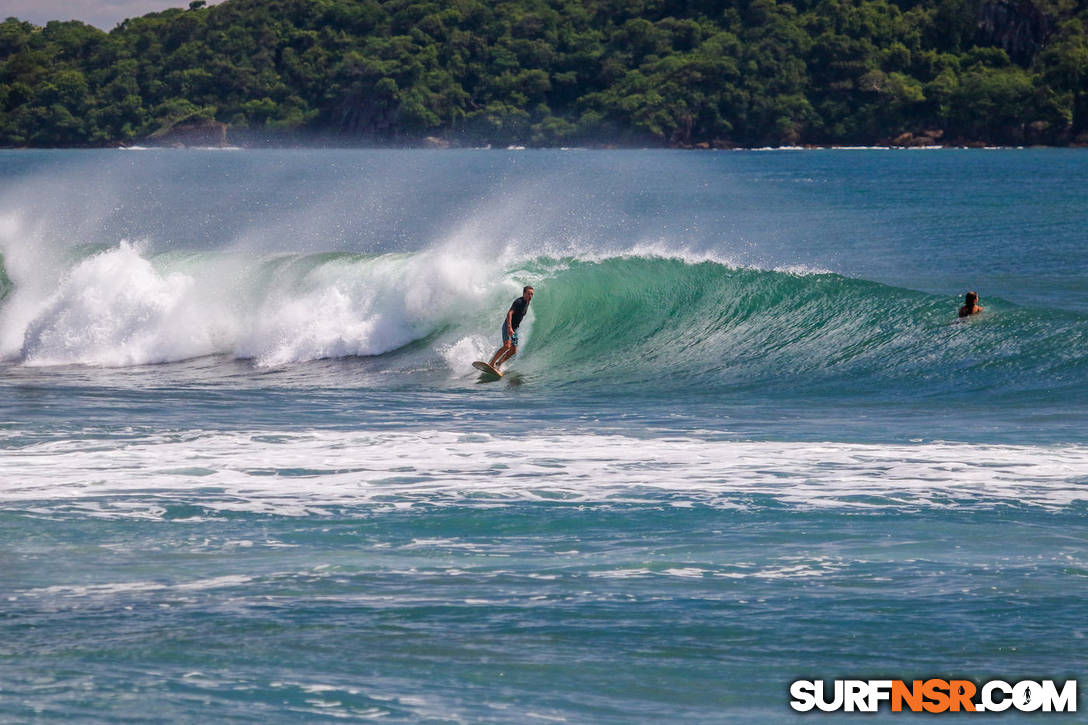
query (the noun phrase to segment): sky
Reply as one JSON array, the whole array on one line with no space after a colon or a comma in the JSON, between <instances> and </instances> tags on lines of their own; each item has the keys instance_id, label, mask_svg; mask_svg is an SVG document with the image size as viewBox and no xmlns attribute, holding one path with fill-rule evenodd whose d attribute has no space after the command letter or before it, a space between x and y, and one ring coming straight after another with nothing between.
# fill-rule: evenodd
<instances>
[{"instance_id":1,"label":"sky","mask_svg":"<svg viewBox=\"0 0 1088 725\"><path fill-rule=\"evenodd\" d=\"M79 20L105 30L110 30L125 19L171 8L187 8L190 0L0 0L0 20L13 16L25 21L29 21L37 25L43 25L50 20ZM209 0L208 5L215 4L221 0Z\"/></svg>"}]
</instances>

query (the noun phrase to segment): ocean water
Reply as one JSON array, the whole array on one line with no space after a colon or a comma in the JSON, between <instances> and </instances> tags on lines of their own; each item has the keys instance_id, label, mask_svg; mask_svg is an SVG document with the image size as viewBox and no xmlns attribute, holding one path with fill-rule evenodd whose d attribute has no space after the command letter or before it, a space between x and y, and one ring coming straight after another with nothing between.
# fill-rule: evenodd
<instances>
[{"instance_id":1,"label":"ocean water","mask_svg":"<svg viewBox=\"0 0 1088 725\"><path fill-rule=\"evenodd\" d=\"M666 152L662 151L107 151L0 151L0 720L313 722L376 719L392 722L774 722L805 719L788 708L794 679L963 677L977 681L1088 678L1088 154L1079 150ZM519 351L501 382L483 382L469 364L494 352L504 311L526 283L536 288ZM978 290L985 313L961 322L955 314L967 289ZM1006 714L998 722L1084 719Z\"/></svg>"}]
</instances>

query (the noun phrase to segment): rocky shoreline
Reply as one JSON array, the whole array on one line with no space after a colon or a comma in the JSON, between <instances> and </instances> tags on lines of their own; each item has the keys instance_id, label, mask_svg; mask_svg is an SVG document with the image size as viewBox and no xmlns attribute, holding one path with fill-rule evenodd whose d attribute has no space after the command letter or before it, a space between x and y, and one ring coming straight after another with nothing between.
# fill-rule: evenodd
<instances>
[{"instance_id":1,"label":"rocky shoreline","mask_svg":"<svg viewBox=\"0 0 1088 725\"><path fill-rule=\"evenodd\" d=\"M111 143L100 146L65 146L48 148L211 148L230 149L331 147L336 148L401 148L447 150L453 149L486 148L517 150L528 148L574 148L598 150L641 149L653 148L685 150L732 151L779 149L799 150L836 149L952 149L977 148L1088 148L1088 134L1082 134L1065 145L1058 146L1039 143L1027 143L1020 145L993 144L977 139L949 138L942 129L927 129L915 132L907 132L873 143L823 145L802 143L760 146L743 146L719 139L688 144L676 143L657 146L615 143L575 144L571 146L474 145L434 136L385 143L345 142L344 137L327 135L304 136L297 134L286 136L271 136L245 128L239 129L216 120L186 120L137 141Z\"/></svg>"}]
</instances>

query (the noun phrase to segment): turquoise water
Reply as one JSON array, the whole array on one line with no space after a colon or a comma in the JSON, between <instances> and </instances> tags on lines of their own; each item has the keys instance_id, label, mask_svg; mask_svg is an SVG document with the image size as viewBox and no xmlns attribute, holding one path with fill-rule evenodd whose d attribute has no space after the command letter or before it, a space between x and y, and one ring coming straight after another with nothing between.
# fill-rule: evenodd
<instances>
[{"instance_id":1,"label":"turquoise water","mask_svg":"<svg viewBox=\"0 0 1088 725\"><path fill-rule=\"evenodd\" d=\"M1083 675L1088 555L1088 156L1078 150L679 152L674 151L0 151L0 719L321 721L351 719L450 722L770 722L790 719L788 684L796 679L874 678L1065 679ZM502 382L482 383L469 364L495 351L502 314L525 283L537 288L518 353ZM966 289L978 290L986 313L962 322L954 316Z\"/></svg>"}]
</instances>

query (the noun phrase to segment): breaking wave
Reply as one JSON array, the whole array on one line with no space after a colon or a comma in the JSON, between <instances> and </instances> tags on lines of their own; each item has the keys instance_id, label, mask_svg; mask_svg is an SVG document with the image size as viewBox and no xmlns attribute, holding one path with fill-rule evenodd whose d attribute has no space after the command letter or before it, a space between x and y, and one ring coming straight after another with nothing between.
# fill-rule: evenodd
<instances>
[{"instance_id":1,"label":"breaking wave","mask_svg":"<svg viewBox=\"0 0 1088 725\"><path fill-rule=\"evenodd\" d=\"M957 300L828 273L737 267L715 259L684 258L656 252L579 255L530 259L474 258L442 249L400 254L315 254L149 253L126 241L116 247L82 252L49 281L0 267L0 354L26 365L130 366L169 362L210 355L254 360L258 366L279 366L319 359L376 356L407 350L458 372L496 346L502 313L524 283L538 288L525 329L519 367L532 374L550 370L553 382L605 375L617 383L682 378L686 385L737 385L818 389L827 384L863 389L900 385L905 392L938 394L953 387L1031 389L1084 385L1087 319L1076 312L1023 308L990 298L986 315L963 322L953 319Z\"/></svg>"}]
</instances>

